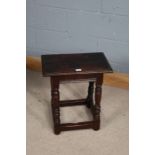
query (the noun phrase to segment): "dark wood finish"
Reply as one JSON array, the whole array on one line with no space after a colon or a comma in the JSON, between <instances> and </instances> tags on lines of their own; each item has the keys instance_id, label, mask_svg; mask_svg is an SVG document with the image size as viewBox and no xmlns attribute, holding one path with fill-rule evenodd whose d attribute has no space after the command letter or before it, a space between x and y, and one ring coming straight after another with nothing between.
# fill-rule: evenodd
<instances>
[{"instance_id":1,"label":"dark wood finish","mask_svg":"<svg viewBox=\"0 0 155 155\"><path fill-rule=\"evenodd\" d=\"M61 130L66 131L71 130L84 129L93 128L94 122L92 121L86 121L88 122L83 122L73 123L69 123L61 124L60 126Z\"/></svg>"},{"instance_id":2,"label":"dark wood finish","mask_svg":"<svg viewBox=\"0 0 155 155\"><path fill-rule=\"evenodd\" d=\"M79 54L64 54L46 55L42 55L42 67L43 75L45 76L62 75L73 74L96 73L100 73L111 72L112 70L106 58L103 53L81 53ZM76 69L81 69L81 71L76 71Z\"/></svg>"},{"instance_id":3,"label":"dark wood finish","mask_svg":"<svg viewBox=\"0 0 155 155\"><path fill-rule=\"evenodd\" d=\"M80 99L76 100L72 100L60 101L60 107L71 106L84 105L86 105L86 99Z\"/></svg>"},{"instance_id":4,"label":"dark wood finish","mask_svg":"<svg viewBox=\"0 0 155 155\"><path fill-rule=\"evenodd\" d=\"M93 104L93 96L94 86L94 82L91 81L90 83L89 81L88 94L86 101L86 104L89 109Z\"/></svg>"},{"instance_id":5,"label":"dark wood finish","mask_svg":"<svg viewBox=\"0 0 155 155\"><path fill-rule=\"evenodd\" d=\"M102 91L103 76L103 74L101 74L97 77L96 81L95 96L95 102L94 117L94 123L95 121L94 126L94 130L99 130L100 126L100 103Z\"/></svg>"},{"instance_id":6,"label":"dark wood finish","mask_svg":"<svg viewBox=\"0 0 155 155\"><path fill-rule=\"evenodd\" d=\"M53 116L54 126L55 134L59 134L60 132L60 128L59 130L60 126L60 112L59 97L60 99L59 94L59 80L56 78L52 78L51 76L51 84L52 92L51 90L52 94L51 92L52 98L52 110Z\"/></svg>"},{"instance_id":7,"label":"dark wood finish","mask_svg":"<svg viewBox=\"0 0 155 155\"><path fill-rule=\"evenodd\" d=\"M53 118L54 126L54 130L55 134L60 134L61 131L73 130L78 129L86 129L91 128L95 130L99 130L100 126L100 104L102 91L103 75L104 73L108 72L112 72L112 70L108 62L103 53L85 53L83 54L71 54L49 55L43 55L42 58L42 63L43 75L46 76L50 76L51 82L51 95L52 99L51 101ZM59 85L61 81L69 81L72 80L89 80L88 94L86 98L87 99L83 99L64 101L60 101L59 92ZM92 121L73 123L69 123L61 124L60 117L60 107L70 106L74 106L77 105L86 105L91 111L93 116L93 120ZM93 103L94 83L95 85L95 103ZM74 70L78 68L78 71Z\"/></svg>"}]
</instances>

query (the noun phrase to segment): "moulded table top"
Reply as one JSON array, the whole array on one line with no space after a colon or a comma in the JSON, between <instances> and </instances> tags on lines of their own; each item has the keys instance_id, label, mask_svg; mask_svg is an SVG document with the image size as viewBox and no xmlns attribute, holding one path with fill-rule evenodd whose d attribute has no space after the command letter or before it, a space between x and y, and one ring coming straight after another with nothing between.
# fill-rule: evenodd
<instances>
[{"instance_id":1,"label":"moulded table top","mask_svg":"<svg viewBox=\"0 0 155 155\"><path fill-rule=\"evenodd\" d=\"M43 55L41 56L42 62L42 71L44 76L65 75L74 74L80 74L99 73L108 73L112 72L112 69L109 63L104 54L105 53L97 52L95 53L86 53L68 54L61 54Z\"/></svg>"}]
</instances>

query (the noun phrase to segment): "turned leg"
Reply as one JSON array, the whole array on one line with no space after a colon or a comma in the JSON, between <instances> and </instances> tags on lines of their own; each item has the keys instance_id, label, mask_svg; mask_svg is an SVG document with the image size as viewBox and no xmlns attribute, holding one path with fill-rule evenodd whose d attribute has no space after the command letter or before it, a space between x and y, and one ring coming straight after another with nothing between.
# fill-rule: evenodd
<instances>
[{"instance_id":1,"label":"turned leg","mask_svg":"<svg viewBox=\"0 0 155 155\"><path fill-rule=\"evenodd\" d=\"M55 134L59 134L60 132L60 112L59 97L59 81L55 79L52 79L51 77L51 83L52 89L51 93L52 97L51 103L52 101L51 106L52 104L52 110L54 125L54 130Z\"/></svg>"},{"instance_id":2,"label":"turned leg","mask_svg":"<svg viewBox=\"0 0 155 155\"><path fill-rule=\"evenodd\" d=\"M94 113L94 128L92 129L96 130L99 130L100 126L100 104L102 92L102 89L103 75L101 74L100 73L96 80L95 96L95 100Z\"/></svg>"},{"instance_id":3,"label":"turned leg","mask_svg":"<svg viewBox=\"0 0 155 155\"><path fill-rule=\"evenodd\" d=\"M94 85L94 81L91 81L90 83L89 81L88 94L86 101L86 104L89 109L92 105L93 107L93 97Z\"/></svg>"}]
</instances>

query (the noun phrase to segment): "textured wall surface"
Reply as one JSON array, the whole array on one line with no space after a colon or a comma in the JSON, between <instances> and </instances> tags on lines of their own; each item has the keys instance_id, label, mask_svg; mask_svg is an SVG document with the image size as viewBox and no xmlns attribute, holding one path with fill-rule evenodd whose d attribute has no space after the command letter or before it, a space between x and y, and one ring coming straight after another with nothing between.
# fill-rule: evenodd
<instances>
[{"instance_id":1,"label":"textured wall surface","mask_svg":"<svg viewBox=\"0 0 155 155\"><path fill-rule=\"evenodd\" d=\"M128 4L128 0L27 0L27 55L33 55L35 56L43 54L56 53L66 53L89 52L104 52L108 59L109 59L110 63L115 71L126 72L128 73L129 62L128 58L129 48L128 38L129 36L128 32L129 27Z\"/></svg>"}]
</instances>

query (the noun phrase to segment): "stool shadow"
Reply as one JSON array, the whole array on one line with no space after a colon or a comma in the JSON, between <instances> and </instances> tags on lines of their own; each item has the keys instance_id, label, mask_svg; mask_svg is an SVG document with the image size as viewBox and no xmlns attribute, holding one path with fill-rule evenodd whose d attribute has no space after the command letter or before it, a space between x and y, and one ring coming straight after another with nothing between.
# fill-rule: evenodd
<instances>
[{"instance_id":1,"label":"stool shadow","mask_svg":"<svg viewBox=\"0 0 155 155\"><path fill-rule=\"evenodd\" d=\"M53 119L52 111L50 110L52 110L50 101L49 101L45 99L44 98L44 102L48 105L48 112L44 114L46 114L46 119L49 127L53 129L54 128Z\"/></svg>"},{"instance_id":2,"label":"stool shadow","mask_svg":"<svg viewBox=\"0 0 155 155\"><path fill-rule=\"evenodd\" d=\"M39 93L36 93L30 90L29 89L29 93L35 98L38 105L38 106L36 105L32 106L27 103L27 113L31 114L40 124L44 127L50 128L53 127L52 121L51 106L50 101L46 100L48 99L42 98L40 97ZM34 109L31 108L37 106L37 108L41 109L42 110L38 111ZM42 116L40 115L40 111L45 115Z\"/></svg>"},{"instance_id":3,"label":"stool shadow","mask_svg":"<svg viewBox=\"0 0 155 155\"><path fill-rule=\"evenodd\" d=\"M121 116L125 116L123 114L127 112L129 110L127 109L121 109L121 107L120 107L116 109L110 116L106 118L104 116L104 112L102 116L104 117L101 119L103 119L102 123L102 127L104 128L108 126L110 124Z\"/></svg>"}]
</instances>

